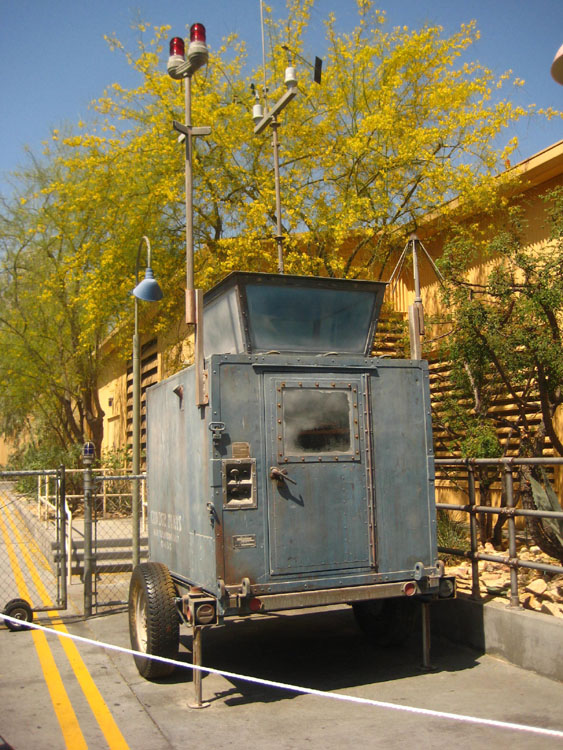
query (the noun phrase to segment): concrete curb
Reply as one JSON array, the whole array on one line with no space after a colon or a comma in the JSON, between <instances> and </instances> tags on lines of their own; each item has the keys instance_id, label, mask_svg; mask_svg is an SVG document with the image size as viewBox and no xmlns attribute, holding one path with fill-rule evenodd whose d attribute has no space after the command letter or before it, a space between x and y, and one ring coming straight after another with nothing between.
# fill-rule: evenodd
<instances>
[{"instance_id":1,"label":"concrete curb","mask_svg":"<svg viewBox=\"0 0 563 750\"><path fill-rule=\"evenodd\" d=\"M498 656L515 665L553 679L563 681L563 621L552 616L519 608L510 608L507 604L496 601L480 602L461 596L453 601L438 601L432 608L432 626L433 632L457 643L462 643L489 655Z\"/></svg>"}]
</instances>

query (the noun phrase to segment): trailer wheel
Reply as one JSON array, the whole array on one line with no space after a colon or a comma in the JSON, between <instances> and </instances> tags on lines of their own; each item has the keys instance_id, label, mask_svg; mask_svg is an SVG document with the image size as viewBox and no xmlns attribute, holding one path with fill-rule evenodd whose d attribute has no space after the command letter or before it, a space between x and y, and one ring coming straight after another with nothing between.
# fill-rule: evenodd
<instances>
[{"instance_id":1,"label":"trailer wheel","mask_svg":"<svg viewBox=\"0 0 563 750\"><path fill-rule=\"evenodd\" d=\"M392 598L359 602L352 604L356 621L363 632L378 646L398 646L403 644L410 635L413 629L417 611L418 602L412 599L402 598Z\"/></svg>"},{"instance_id":2,"label":"trailer wheel","mask_svg":"<svg viewBox=\"0 0 563 750\"><path fill-rule=\"evenodd\" d=\"M5 623L9 630L15 632L27 629L25 623L33 621L33 611L29 603L24 599L18 599L9 600L4 610L4 614L19 621L15 622L6 620Z\"/></svg>"},{"instance_id":3,"label":"trailer wheel","mask_svg":"<svg viewBox=\"0 0 563 750\"><path fill-rule=\"evenodd\" d=\"M150 562L137 565L132 574L129 592L129 629L132 649L151 655L173 659L177 657L179 645L179 615L175 604L176 590L167 567L161 563ZM148 680L158 679L170 675L174 669L173 665L135 655L134 659L139 673Z\"/></svg>"}]
</instances>

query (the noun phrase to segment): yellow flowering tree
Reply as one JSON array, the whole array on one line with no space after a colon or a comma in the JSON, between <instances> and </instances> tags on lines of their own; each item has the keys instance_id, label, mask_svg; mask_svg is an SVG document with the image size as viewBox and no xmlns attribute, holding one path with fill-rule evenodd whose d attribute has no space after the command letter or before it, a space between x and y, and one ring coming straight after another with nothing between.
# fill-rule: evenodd
<instances>
[{"instance_id":1,"label":"yellow flowering tree","mask_svg":"<svg viewBox=\"0 0 563 750\"><path fill-rule=\"evenodd\" d=\"M335 17L326 19L327 50L322 85L314 83L298 59L308 57L304 39L313 0L288 0L286 19L265 18L271 47L267 69L247 73L245 43L231 36L217 47L211 39L209 64L193 78L192 124L211 126L211 136L194 139L194 207L197 285L206 288L233 269L276 270L277 253L274 240L276 207L270 134L253 135L251 83L271 105L284 92L284 68L294 61L303 72L297 96L279 118L281 186L286 272L373 278L382 273L389 255L429 211L438 212L448 198L461 195L466 203L491 203L501 181L491 179L517 143L504 134L511 122L532 111L514 107L499 92L510 80L463 59L478 33L471 22L449 38L437 27L388 29L384 16L367 0L358 0L358 25L349 33L338 33ZM0 409L4 429L15 428L32 413L64 444L79 441L89 432L99 444L104 415L95 393L103 339L112 333L128 357L132 312L130 299L139 242L147 234L153 246L153 265L166 294L151 325L167 327L182 315L184 256L184 147L178 144L171 120L183 120L184 88L166 74L168 28L139 24L139 48L128 52L115 37L108 42L137 72L139 85L128 90L114 83L94 105L95 121L79 124L68 133L54 131L43 155L21 177L19 194L0 211L2 254L0 337Z\"/></svg>"},{"instance_id":2,"label":"yellow flowering tree","mask_svg":"<svg viewBox=\"0 0 563 750\"><path fill-rule=\"evenodd\" d=\"M479 33L472 22L448 38L439 27L388 29L384 16L367 0L358 0L358 25L351 33L338 33L335 17L327 19L327 50L322 85L317 85L299 58L307 57L304 38L313 1L288 0L285 19L265 18L271 53L266 68L245 75L246 52L243 42L231 37L211 52L208 66L193 78L193 124L211 126L211 136L195 140L194 171L195 219L198 282L205 288L234 268L276 269L274 176L269 132L253 136L251 84L271 106L284 91L284 68L294 62L302 72L298 95L279 118L281 187L286 270L290 272L372 277L382 272L388 256L430 211L435 212L451 198L462 197L466 206L491 205L502 180L493 180L518 142L505 133L512 122L534 111L513 106L500 90L511 83L509 73L497 76L479 64L463 62ZM171 81L165 71L167 29L154 29L154 38L134 55L123 51L142 76L142 85L130 91L114 86L97 105L109 128L126 122L122 136L138 165L130 164L131 175L142 173L162 214L166 216L180 258L183 240L183 147L178 145L170 120L183 120L184 100L182 85Z\"/></svg>"}]
</instances>

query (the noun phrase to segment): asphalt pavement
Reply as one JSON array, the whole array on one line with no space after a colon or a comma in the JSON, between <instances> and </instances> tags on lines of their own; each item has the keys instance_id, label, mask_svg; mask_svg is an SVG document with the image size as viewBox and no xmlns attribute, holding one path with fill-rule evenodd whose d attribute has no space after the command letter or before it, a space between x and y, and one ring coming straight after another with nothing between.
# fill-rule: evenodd
<instances>
[{"instance_id":1,"label":"asphalt pavement","mask_svg":"<svg viewBox=\"0 0 563 750\"><path fill-rule=\"evenodd\" d=\"M208 673L203 678L203 698L210 706L201 710L192 709L191 631L182 627L179 667L169 679L149 683L138 674L131 654L103 647L105 643L122 650L130 648L127 613L124 609L86 619L81 616L83 591L76 577L70 587L71 601L66 611L35 612L35 622L45 629L12 632L0 623L0 750L63 750L103 749L118 750L183 750L187 747L288 749L305 748L314 750L351 745L368 748L451 748L473 750L474 746L519 749L563 747L563 684L475 651L435 638L432 649L433 671L421 670L421 634L414 634L403 648L378 649L357 627L351 608L344 606L235 619L220 627L203 631L203 664L230 674ZM46 608L53 605L53 574L47 559L32 539L23 537L16 506L8 496L0 509L0 559L9 594ZM285 687L248 682L247 676L317 691L311 694ZM558 732L558 736L535 733L529 727Z\"/></svg>"},{"instance_id":2,"label":"asphalt pavement","mask_svg":"<svg viewBox=\"0 0 563 750\"><path fill-rule=\"evenodd\" d=\"M563 731L563 684L442 640L432 643L433 672L422 671L420 642L416 634L403 648L376 649L358 629L348 606L236 620L204 632L204 665L218 669L323 691L331 695L311 695L250 683L238 677L206 674L203 679L203 697L210 707L193 710L192 670L178 668L170 678L155 684L140 678L131 655L81 641L68 648L69 639L27 631L13 633L0 626L0 737L15 750L75 748L121 748L163 750L200 746L220 748L329 748L350 745L373 748L470 748L479 747L562 748L563 738L535 734L523 729L477 724L473 718ZM125 611L88 619L67 619L62 629L88 639L129 649L128 617ZM342 702L330 696L350 696L406 707L466 716L464 721L377 705ZM179 660L189 666L191 643L190 631L183 628ZM57 626L56 617L41 620L49 627ZM55 671L59 675L60 685L52 683ZM47 643L53 662L44 656Z\"/></svg>"}]
</instances>

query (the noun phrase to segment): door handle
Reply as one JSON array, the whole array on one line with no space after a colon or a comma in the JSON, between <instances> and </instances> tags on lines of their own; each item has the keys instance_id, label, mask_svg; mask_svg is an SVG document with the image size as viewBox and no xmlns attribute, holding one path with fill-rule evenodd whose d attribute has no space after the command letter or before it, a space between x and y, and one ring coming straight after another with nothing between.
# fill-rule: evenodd
<instances>
[{"instance_id":1,"label":"door handle","mask_svg":"<svg viewBox=\"0 0 563 750\"><path fill-rule=\"evenodd\" d=\"M297 482L288 476L286 470L279 469L279 468L274 466L270 468L270 478L279 481L288 481L293 484L297 484Z\"/></svg>"}]
</instances>

